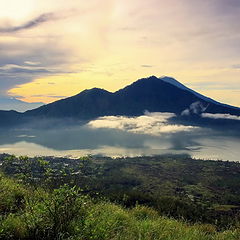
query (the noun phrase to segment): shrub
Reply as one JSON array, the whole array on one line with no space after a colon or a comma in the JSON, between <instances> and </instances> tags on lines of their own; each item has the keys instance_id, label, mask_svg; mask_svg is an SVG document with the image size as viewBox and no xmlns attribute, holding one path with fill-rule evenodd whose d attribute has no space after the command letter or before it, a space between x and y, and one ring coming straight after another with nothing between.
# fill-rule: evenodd
<instances>
[{"instance_id":1,"label":"shrub","mask_svg":"<svg viewBox=\"0 0 240 240\"><path fill-rule=\"evenodd\" d=\"M77 220L82 222L84 221L84 217L86 214L86 206L88 199L80 194L80 192L76 187L71 188L65 185L58 189L54 190L52 194L47 195L38 202L33 202L29 204L28 211L25 215L26 221L33 236L43 239L54 239L65 238L70 235L73 230L73 222Z\"/></svg>"},{"instance_id":2,"label":"shrub","mask_svg":"<svg viewBox=\"0 0 240 240\"><path fill-rule=\"evenodd\" d=\"M9 214L0 224L0 239L6 239L4 240L13 239L27 239L28 235L27 227L22 217L15 214Z\"/></svg>"},{"instance_id":3,"label":"shrub","mask_svg":"<svg viewBox=\"0 0 240 240\"><path fill-rule=\"evenodd\" d=\"M14 182L13 180L5 178L1 173L0 176L0 214L14 213L25 207L25 201L27 194L27 192L25 188L21 185Z\"/></svg>"}]
</instances>

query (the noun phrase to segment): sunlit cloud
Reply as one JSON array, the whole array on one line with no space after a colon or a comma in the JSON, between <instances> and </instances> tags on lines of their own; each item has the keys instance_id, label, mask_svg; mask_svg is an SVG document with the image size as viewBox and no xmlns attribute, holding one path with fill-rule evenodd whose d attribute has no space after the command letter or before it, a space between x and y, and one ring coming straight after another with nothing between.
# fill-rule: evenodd
<instances>
[{"instance_id":1,"label":"sunlit cloud","mask_svg":"<svg viewBox=\"0 0 240 240\"><path fill-rule=\"evenodd\" d=\"M203 113L200 115L204 118L220 119L235 120L239 120L240 122L240 116L233 115L229 114L222 114L218 113L220 114Z\"/></svg>"},{"instance_id":2,"label":"sunlit cloud","mask_svg":"<svg viewBox=\"0 0 240 240\"><path fill-rule=\"evenodd\" d=\"M101 117L95 120L91 121L86 125L91 128L96 129L100 128L115 129L122 130L128 132L139 134L145 134L155 136L159 136L163 134L172 133L191 131L198 128L196 127L190 126L176 125L168 123L169 119L175 116L174 114L170 113L146 113L145 115L137 117L112 116Z\"/></svg>"}]
</instances>

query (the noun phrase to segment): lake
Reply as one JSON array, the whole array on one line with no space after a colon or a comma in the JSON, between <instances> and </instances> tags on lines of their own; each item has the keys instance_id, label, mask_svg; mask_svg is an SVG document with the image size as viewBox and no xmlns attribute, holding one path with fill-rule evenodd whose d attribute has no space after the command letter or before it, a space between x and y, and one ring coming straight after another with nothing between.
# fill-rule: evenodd
<instances>
[{"instance_id":1,"label":"lake","mask_svg":"<svg viewBox=\"0 0 240 240\"><path fill-rule=\"evenodd\" d=\"M60 125L54 126L50 124L46 126L30 127L25 127L10 129L6 129L1 132L0 141L0 152L18 155L39 156L60 156L77 157L85 155L102 155L114 157L121 156L162 155L160 154L188 154L195 158L219 160L240 161L240 136L232 131L227 131L215 130L208 128L175 124L170 124L168 121L172 114L152 113L150 114L132 118L120 116L117 117L113 116L103 117L84 124L75 125Z\"/></svg>"}]
</instances>

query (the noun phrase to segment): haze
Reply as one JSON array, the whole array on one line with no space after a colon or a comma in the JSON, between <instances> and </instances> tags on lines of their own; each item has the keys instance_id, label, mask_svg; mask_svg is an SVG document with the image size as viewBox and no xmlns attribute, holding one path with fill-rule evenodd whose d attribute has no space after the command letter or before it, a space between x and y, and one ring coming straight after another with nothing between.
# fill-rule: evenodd
<instances>
[{"instance_id":1,"label":"haze","mask_svg":"<svg viewBox=\"0 0 240 240\"><path fill-rule=\"evenodd\" d=\"M171 120L174 115L172 113L150 113L137 117L111 116L101 117L88 122L76 122L72 124L65 122L53 120L43 120L15 128L9 128L2 129L2 133L0 137L0 153L9 153L19 155L23 155L34 156L38 155L65 156L77 157L91 154L94 155L101 155L114 157L119 156L132 156L168 154L188 154L196 158L216 160L239 161L239 131L233 128L229 129L200 127L173 122ZM220 118L225 117L212 114L207 117Z\"/></svg>"}]
</instances>

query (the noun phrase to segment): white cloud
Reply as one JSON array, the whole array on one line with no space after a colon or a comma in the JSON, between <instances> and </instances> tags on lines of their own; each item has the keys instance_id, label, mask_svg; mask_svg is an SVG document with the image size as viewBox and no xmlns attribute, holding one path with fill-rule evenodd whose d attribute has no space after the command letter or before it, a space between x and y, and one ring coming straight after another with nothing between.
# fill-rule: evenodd
<instances>
[{"instance_id":1,"label":"white cloud","mask_svg":"<svg viewBox=\"0 0 240 240\"><path fill-rule=\"evenodd\" d=\"M203 113L200 115L204 118L220 119L225 119L236 120L240 120L240 116L233 115L229 114L219 114L221 113L215 114L207 113Z\"/></svg>"},{"instance_id":2,"label":"white cloud","mask_svg":"<svg viewBox=\"0 0 240 240\"><path fill-rule=\"evenodd\" d=\"M204 104L202 102L198 101L193 103L188 107L190 108L188 108L183 111L182 111L181 115L183 116L187 116L193 113L194 114L200 114L200 113L205 111L207 109L208 105L204 106Z\"/></svg>"},{"instance_id":3,"label":"white cloud","mask_svg":"<svg viewBox=\"0 0 240 240\"><path fill-rule=\"evenodd\" d=\"M137 117L114 116L109 116L101 117L95 120L91 121L86 125L92 128L106 128L117 129L133 133L140 134L145 134L154 136L158 136L165 133L173 133L185 131L190 131L197 128L196 127L180 125L174 125L167 123L170 118L176 116L172 113L161 113L157 112L153 113L148 113L148 111L145 115Z\"/></svg>"}]
</instances>

